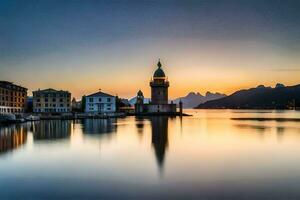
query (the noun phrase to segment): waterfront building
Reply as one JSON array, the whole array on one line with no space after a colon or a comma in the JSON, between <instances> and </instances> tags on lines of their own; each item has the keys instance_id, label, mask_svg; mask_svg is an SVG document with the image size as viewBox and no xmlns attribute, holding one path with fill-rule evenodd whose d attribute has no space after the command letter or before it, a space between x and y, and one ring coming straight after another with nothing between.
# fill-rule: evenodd
<instances>
[{"instance_id":1,"label":"waterfront building","mask_svg":"<svg viewBox=\"0 0 300 200\"><path fill-rule=\"evenodd\" d=\"M67 91L59 90L57 90L49 88L49 89L33 91L33 112L38 113L66 113L71 111L71 93Z\"/></svg>"},{"instance_id":2,"label":"waterfront building","mask_svg":"<svg viewBox=\"0 0 300 200\"><path fill-rule=\"evenodd\" d=\"M14 84L12 82L4 81L0 81L0 113L23 113L25 112L26 104L27 92L27 88L22 87Z\"/></svg>"},{"instance_id":3,"label":"waterfront building","mask_svg":"<svg viewBox=\"0 0 300 200\"><path fill-rule=\"evenodd\" d=\"M112 95L100 91L93 94L86 96L85 107L85 112L90 113L96 113L98 114L115 112L116 110L116 97Z\"/></svg>"},{"instance_id":4,"label":"waterfront building","mask_svg":"<svg viewBox=\"0 0 300 200\"><path fill-rule=\"evenodd\" d=\"M138 91L137 96L137 101L135 105L135 112L138 114L159 114L157 113L166 114L175 114L176 112L176 104L172 103L174 102L168 103L168 94L169 82L162 68L161 62L159 61L157 65L157 67L158 67L154 73L152 80L150 81L151 93L151 100L148 105L144 103L144 98L143 94L141 90Z\"/></svg>"}]
</instances>

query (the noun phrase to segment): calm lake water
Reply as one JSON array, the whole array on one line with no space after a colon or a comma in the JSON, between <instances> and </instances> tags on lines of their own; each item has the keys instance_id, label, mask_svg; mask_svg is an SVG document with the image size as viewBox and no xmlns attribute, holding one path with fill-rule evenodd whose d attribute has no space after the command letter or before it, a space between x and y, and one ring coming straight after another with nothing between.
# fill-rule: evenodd
<instances>
[{"instance_id":1,"label":"calm lake water","mask_svg":"<svg viewBox=\"0 0 300 200\"><path fill-rule=\"evenodd\" d=\"M175 198L210 199L300 199L300 121L300 112L292 111L219 110L187 110L194 116L179 118L156 117L148 118L128 117L123 119L62 121L45 121L7 126L0 126L0 199L110 199L114 198L131 199Z\"/></svg>"}]
</instances>

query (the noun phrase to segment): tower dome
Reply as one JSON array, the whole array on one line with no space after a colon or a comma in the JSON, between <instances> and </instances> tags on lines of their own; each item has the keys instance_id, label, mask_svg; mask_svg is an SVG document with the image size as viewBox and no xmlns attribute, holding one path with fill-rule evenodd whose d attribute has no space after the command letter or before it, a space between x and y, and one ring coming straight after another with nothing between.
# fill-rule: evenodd
<instances>
[{"instance_id":1,"label":"tower dome","mask_svg":"<svg viewBox=\"0 0 300 200\"><path fill-rule=\"evenodd\" d=\"M157 66L158 66L158 68L154 73L153 77L156 78L165 78L166 77L164 72L161 68L162 64L161 66L161 63L159 59Z\"/></svg>"}]
</instances>

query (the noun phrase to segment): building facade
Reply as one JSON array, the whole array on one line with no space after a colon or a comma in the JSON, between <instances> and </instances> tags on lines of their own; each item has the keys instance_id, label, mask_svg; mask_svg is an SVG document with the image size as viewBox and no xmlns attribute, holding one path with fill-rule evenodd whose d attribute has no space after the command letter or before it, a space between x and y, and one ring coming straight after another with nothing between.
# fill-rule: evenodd
<instances>
[{"instance_id":1,"label":"building facade","mask_svg":"<svg viewBox=\"0 0 300 200\"><path fill-rule=\"evenodd\" d=\"M33 112L38 113L66 113L71 111L71 93L67 91L51 89L52 88L49 89L33 91Z\"/></svg>"},{"instance_id":2,"label":"building facade","mask_svg":"<svg viewBox=\"0 0 300 200\"><path fill-rule=\"evenodd\" d=\"M161 62L159 61L157 65L157 67L158 67L154 73L152 80L150 81L151 93L151 100L149 104L145 104L144 101L144 97L142 91L139 91L137 95L137 101L135 105L135 112L138 114L154 114L163 113L174 114L176 113L176 109L177 105L173 103L174 102L168 103L168 92L169 82L162 68Z\"/></svg>"},{"instance_id":3,"label":"building facade","mask_svg":"<svg viewBox=\"0 0 300 200\"><path fill-rule=\"evenodd\" d=\"M100 91L90 95L86 96L85 108L85 112L90 113L98 113L100 114L105 113L109 113L116 112L116 97L114 96Z\"/></svg>"},{"instance_id":4,"label":"building facade","mask_svg":"<svg viewBox=\"0 0 300 200\"><path fill-rule=\"evenodd\" d=\"M6 81L0 81L0 113L12 113L14 114L19 113L23 113L25 112L26 104L27 92L27 88L22 87Z\"/></svg>"},{"instance_id":5,"label":"building facade","mask_svg":"<svg viewBox=\"0 0 300 200\"><path fill-rule=\"evenodd\" d=\"M85 108L85 112L90 113L98 113L100 114L105 113L109 113L116 112L116 97L112 95L105 93L104 93L100 91L101 92L99 92L86 96Z\"/></svg>"}]
</instances>

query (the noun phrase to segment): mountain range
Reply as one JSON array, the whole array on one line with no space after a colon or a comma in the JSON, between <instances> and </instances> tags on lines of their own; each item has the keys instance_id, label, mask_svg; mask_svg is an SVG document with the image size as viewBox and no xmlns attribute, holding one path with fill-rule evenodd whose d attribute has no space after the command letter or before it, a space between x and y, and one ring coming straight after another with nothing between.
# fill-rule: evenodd
<instances>
[{"instance_id":1,"label":"mountain range","mask_svg":"<svg viewBox=\"0 0 300 200\"><path fill-rule=\"evenodd\" d=\"M208 101L217 99L222 98L226 96L225 94L215 93L208 92L204 95L199 94L201 93L190 92L190 93L183 97L180 97L173 100L174 103L178 104L180 100L181 99L184 108L193 108L200 104L205 102ZM129 101L131 105L134 105L136 101L136 97L134 97L129 100ZM145 98L144 101L145 103L149 103L150 99L151 98Z\"/></svg>"},{"instance_id":2,"label":"mountain range","mask_svg":"<svg viewBox=\"0 0 300 200\"><path fill-rule=\"evenodd\" d=\"M208 101L197 106L196 108L213 109L217 109L221 108L228 109L288 109L298 107L300 107L300 84L292 86L286 86L278 83L274 88L261 85L255 88L246 89L244 90L240 90L228 96L224 97L220 99Z\"/></svg>"},{"instance_id":3,"label":"mountain range","mask_svg":"<svg viewBox=\"0 0 300 200\"><path fill-rule=\"evenodd\" d=\"M179 98L173 100L174 103L178 104L180 100L181 100L183 104L183 108L193 108L197 106L202 103L204 103L208 101L222 98L227 96L224 94L216 93L206 92L206 94L204 95L199 94L201 93L190 92L189 94L183 97L179 97Z\"/></svg>"}]
</instances>

